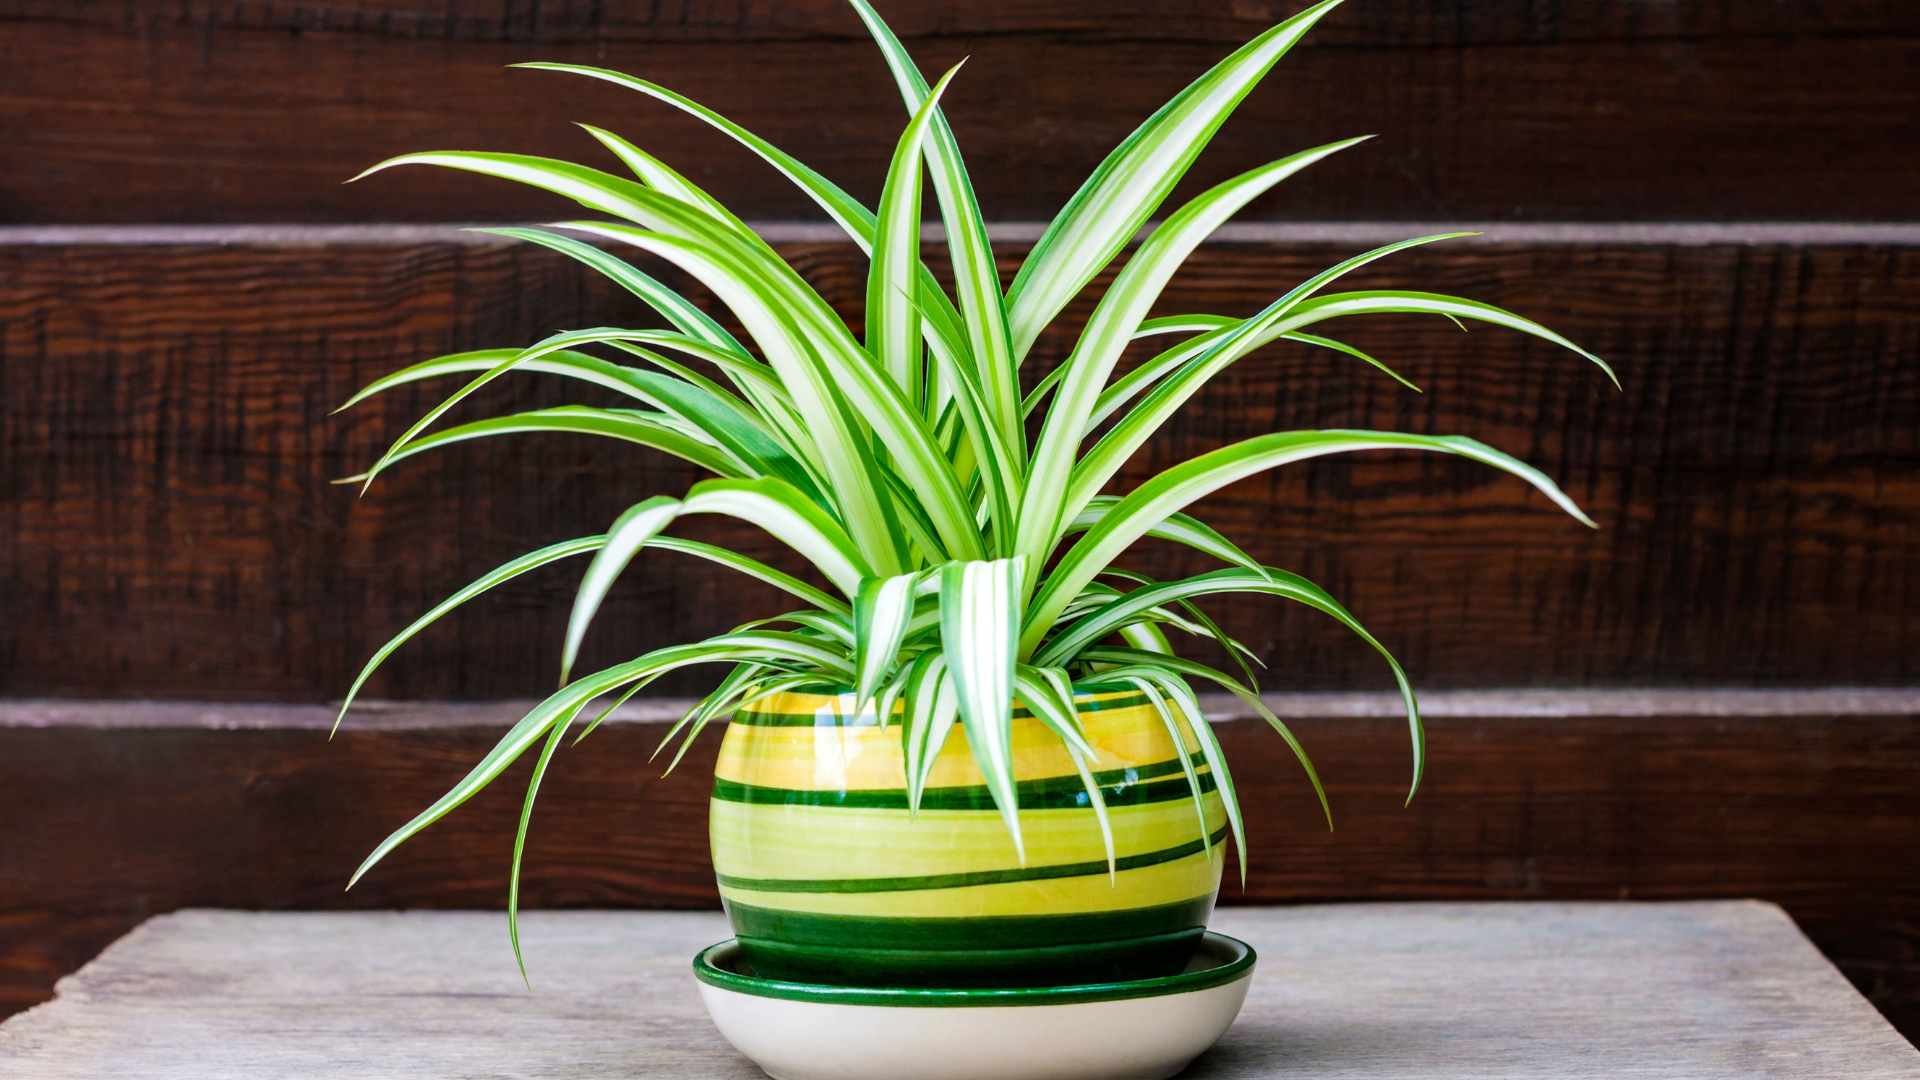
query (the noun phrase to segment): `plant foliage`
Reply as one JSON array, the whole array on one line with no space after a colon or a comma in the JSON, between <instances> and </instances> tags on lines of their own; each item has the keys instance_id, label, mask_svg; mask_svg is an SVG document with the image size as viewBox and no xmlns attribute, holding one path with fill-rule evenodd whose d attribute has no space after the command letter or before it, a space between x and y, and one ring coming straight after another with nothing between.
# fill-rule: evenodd
<instances>
[{"instance_id":1,"label":"plant foliage","mask_svg":"<svg viewBox=\"0 0 1920 1080\"><path fill-rule=\"evenodd\" d=\"M426 614L376 653L347 699L392 651L458 604L535 567L590 552L562 649L562 688L522 719L458 785L377 847L354 878L539 746L526 806L568 729L585 735L621 701L670 671L699 663L732 665L722 683L670 730L681 754L708 723L761 696L811 683L850 686L881 724L899 723L911 805L917 807L935 756L958 724L1020 849L1010 743L1011 709L1018 698L1059 738L1080 768L1104 833L1105 817L1073 695L1090 685L1135 687L1154 703L1176 743L1196 741L1223 793L1236 841L1243 833L1228 766L1195 698L1192 680L1227 690L1261 713L1294 750L1325 805L1311 762L1284 724L1262 706L1242 645L1226 637L1195 601L1226 592L1285 597L1335 617L1385 655L1406 701L1416 790L1425 760L1417 704L1401 668L1331 595L1298 575L1261 565L1183 509L1232 482L1293 461L1372 448L1461 455L1520 477L1578 519L1592 524L1545 474L1473 439L1351 430L1263 434L1178 464L1124 495L1103 494L1123 464L1212 377L1265 344L1284 339L1334 349L1385 370L1377 360L1310 331L1335 317L1411 311L1498 324L1600 359L1528 319L1472 300L1403 291L1329 292L1341 276L1398 250L1449 238L1429 235L1375 249L1313 276L1252 317L1148 317L1167 282L1198 243L1256 196L1359 139L1309 149L1224 181L1168 213L1117 271L1061 367L1023 392L1022 362L1038 334L1141 233L1223 121L1272 66L1340 0L1322 1L1252 40L1183 90L1112 151L1048 227L1006 290L940 96L958 69L931 86L866 0L851 0L883 52L909 115L874 210L752 133L670 90L619 72L560 64L521 65L596 78L641 92L709 123L754 151L816 202L871 257L864 328L857 335L780 255L726 208L677 172L611 132L587 128L632 177L558 160L499 153L437 152L402 155L367 171L424 163L504 178L558 193L610 219L497 231L573 257L625 287L675 329L597 328L560 333L529 347L457 354L406 368L365 387L348 405L403 384L459 373L472 379L406 431L357 483L427 449L513 432L564 431L622 439L676 455L716 474L679 496L653 495L620 515L602 535L555 544L502 566ZM803 609L576 677L572 667L596 611L623 570L644 552L667 550L715 561L792 594ZM631 398L630 408L560 407L427 430L478 388L515 371L566 375ZM683 517L730 514L765 528L818 569L831 593L731 551L666 534ZM1115 558L1149 535L1190 546L1230 565L1183 581L1157 582L1113 568ZM668 261L712 291L745 330L745 340L610 250L626 248ZM926 176L944 228L955 283L950 295L920 259ZM1165 627L1217 641L1239 666L1232 674L1174 655ZM1175 338L1162 353L1115 378L1123 350L1142 337ZM515 899L526 816L514 852Z\"/></svg>"}]
</instances>

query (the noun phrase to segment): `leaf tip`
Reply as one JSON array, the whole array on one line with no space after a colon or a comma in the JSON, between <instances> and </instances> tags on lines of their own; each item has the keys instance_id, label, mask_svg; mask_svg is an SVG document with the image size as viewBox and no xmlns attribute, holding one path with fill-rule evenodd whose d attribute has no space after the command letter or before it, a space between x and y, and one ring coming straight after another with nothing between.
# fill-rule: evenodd
<instances>
[{"instance_id":1,"label":"leaf tip","mask_svg":"<svg viewBox=\"0 0 1920 1080\"><path fill-rule=\"evenodd\" d=\"M1600 526L1574 503L1570 498L1565 498L1564 507L1570 515L1583 524L1592 529L1598 530Z\"/></svg>"},{"instance_id":2,"label":"leaf tip","mask_svg":"<svg viewBox=\"0 0 1920 1080\"><path fill-rule=\"evenodd\" d=\"M342 182L343 185L353 183L401 162L404 158L396 157L375 164Z\"/></svg>"},{"instance_id":3,"label":"leaf tip","mask_svg":"<svg viewBox=\"0 0 1920 1080\"><path fill-rule=\"evenodd\" d=\"M527 991L531 992L531 986L519 940L517 921L517 911L509 912L510 936L517 965Z\"/></svg>"}]
</instances>

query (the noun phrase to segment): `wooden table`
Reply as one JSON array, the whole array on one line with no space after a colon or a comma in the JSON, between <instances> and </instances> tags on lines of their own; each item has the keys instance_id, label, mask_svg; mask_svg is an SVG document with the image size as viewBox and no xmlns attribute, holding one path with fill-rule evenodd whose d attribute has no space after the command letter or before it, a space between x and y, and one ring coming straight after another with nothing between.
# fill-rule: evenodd
<instances>
[{"instance_id":1,"label":"wooden table","mask_svg":"<svg viewBox=\"0 0 1920 1080\"><path fill-rule=\"evenodd\" d=\"M1261 957L1240 1021L1185 1077L1688 1077L1920 1078L1920 1057L1772 906L1754 902L1689 903L1395 904L1221 909L1213 926L1252 943ZM499 912L253 913L191 909L148 921L60 985L58 999L0 1024L0 1075L13 1080L76 1078L570 1077L757 1078L762 1074L721 1040L703 1013L688 964L695 950L729 934L718 913L533 912L522 920L532 991L519 983Z\"/></svg>"}]
</instances>

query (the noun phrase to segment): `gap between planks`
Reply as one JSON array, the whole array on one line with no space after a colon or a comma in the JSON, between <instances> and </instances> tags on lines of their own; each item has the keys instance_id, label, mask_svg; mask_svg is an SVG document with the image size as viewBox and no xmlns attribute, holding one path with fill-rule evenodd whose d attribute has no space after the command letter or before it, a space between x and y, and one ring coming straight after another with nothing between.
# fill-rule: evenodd
<instances>
[{"instance_id":1,"label":"gap between planks","mask_svg":"<svg viewBox=\"0 0 1920 1080\"><path fill-rule=\"evenodd\" d=\"M1246 222L1224 224L1209 237L1210 243L1335 243L1376 244L1445 232L1478 232L1455 242L1499 244L1712 245L1920 245L1920 224L1823 222L1645 223L1609 222L1464 223L1391 221L1383 222ZM220 225L64 225L0 226L0 246L93 245L250 245L267 246L456 243L491 245L518 243L510 238L469 231L482 226L459 224L288 224ZM824 222L761 222L749 224L765 241L780 243L848 242L838 226ZM991 241L1014 244L1037 241L1046 225L1040 222L1000 222L987 225ZM922 227L923 242L942 242L946 235L938 223Z\"/></svg>"},{"instance_id":2,"label":"gap between planks","mask_svg":"<svg viewBox=\"0 0 1920 1080\"><path fill-rule=\"evenodd\" d=\"M1430 719L1583 717L1701 719L1831 716L1920 717L1920 688L1830 688L1770 690L1739 689L1475 690L1438 691L1419 696L1423 716ZM338 705L22 699L0 701L0 728L84 727L89 728L297 729L326 730L332 726ZM350 730L400 730L511 725L538 704L530 699L486 702L428 702L368 701L356 703L342 726ZM1267 693L1262 700L1280 718L1378 718L1404 715L1399 697L1393 693ZM696 699L657 698L628 701L608 719L621 722L662 723L680 719ZM1230 695L1200 695L1203 710L1211 721L1253 720L1255 714Z\"/></svg>"}]
</instances>

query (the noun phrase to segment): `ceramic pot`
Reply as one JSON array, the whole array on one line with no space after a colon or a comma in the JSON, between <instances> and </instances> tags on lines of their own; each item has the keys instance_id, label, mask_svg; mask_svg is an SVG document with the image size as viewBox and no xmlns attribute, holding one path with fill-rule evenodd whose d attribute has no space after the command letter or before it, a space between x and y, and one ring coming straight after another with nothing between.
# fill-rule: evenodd
<instances>
[{"instance_id":1,"label":"ceramic pot","mask_svg":"<svg viewBox=\"0 0 1920 1080\"><path fill-rule=\"evenodd\" d=\"M1083 693L1075 702L1098 759L1093 765L1112 823L1117 871L1110 876L1102 837L1079 775L1058 739L1016 703L1012 732L1026 859L1019 858L958 724L937 759L917 817L908 814L900 725L881 728L871 710L856 716L852 693L783 692L736 712L719 753L710 819L712 852L721 894L746 961L763 977L797 982L870 987L1017 987L1112 982L1173 975L1184 970L1204 932L1225 863L1225 810L1189 732L1178 750L1153 704L1129 686ZM1178 756L1184 750L1200 776L1203 797L1197 807Z\"/></svg>"}]
</instances>

